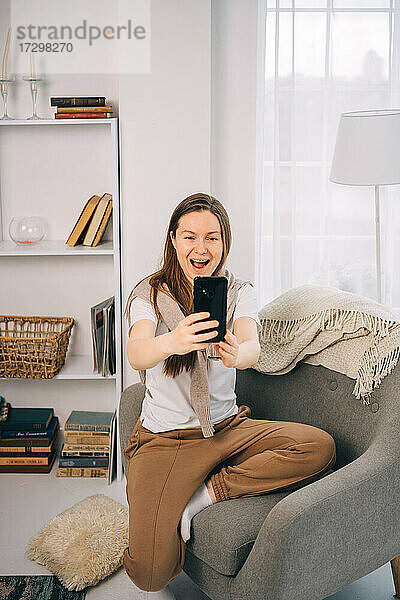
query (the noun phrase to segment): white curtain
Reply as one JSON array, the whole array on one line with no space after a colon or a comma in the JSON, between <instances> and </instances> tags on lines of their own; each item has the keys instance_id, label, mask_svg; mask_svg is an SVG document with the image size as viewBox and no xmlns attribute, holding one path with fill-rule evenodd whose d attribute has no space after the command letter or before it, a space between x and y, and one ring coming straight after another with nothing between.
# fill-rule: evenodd
<instances>
[{"instance_id":1,"label":"white curtain","mask_svg":"<svg viewBox=\"0 0 400 600\"><path fill-rule=\"evenodd\" d=\"M258 284L261 306L290 288L309 283L326 284L376 299L375 226L374 188L337 185L328 180L340 114L349 111L400 107L399 55L400 49L400 0L264 0L265 49L264 128L261 207L259 211L261 248L258 266ZM396 260L400 253L400 186L380 187L381 208L383 292L382 301L400 316L400 281Z\"/></svg>"}]
</instances>

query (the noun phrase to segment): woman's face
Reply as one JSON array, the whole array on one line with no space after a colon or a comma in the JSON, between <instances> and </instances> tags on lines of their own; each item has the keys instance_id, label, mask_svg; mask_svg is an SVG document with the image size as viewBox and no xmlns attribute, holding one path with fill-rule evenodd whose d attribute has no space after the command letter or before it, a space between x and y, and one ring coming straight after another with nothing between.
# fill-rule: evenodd
<instances>
[{"instance_id":1,"label":"woman's face","mask_svg":"<svg viewBox=\"0 0 400 600\"><path fill-rule=\"evenodd\" d=\"M220 224L218 219L214 214L207 210L201 210L185 214L180 218L175 239L173 237L172 232L170 232L172 242L176 250L179 263L189 281L193 284L195 276L211 276L220 262L223 252L223 245ZM207 261L204 265L196 262L197 258L202 261Z\"/></svg>"}]
</instances>

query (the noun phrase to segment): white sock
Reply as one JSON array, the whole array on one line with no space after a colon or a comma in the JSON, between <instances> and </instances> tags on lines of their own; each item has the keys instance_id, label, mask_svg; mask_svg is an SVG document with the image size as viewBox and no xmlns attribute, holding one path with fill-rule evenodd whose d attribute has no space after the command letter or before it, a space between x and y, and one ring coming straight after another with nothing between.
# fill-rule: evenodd
<instances>
[{"instance_id":1,"label":"white sock","mask_svg":"<svg viewBox=\"0 0 400 600\"><path fill-rule=\"evenodd\" d=\"M203 482L190 499L183 512L181 519L181 525L180 529L182 538L186 542L190 538L191 520L196 514L208 506L214 504L210 496L207 488L204 482Z\"/></svg>"}]
</instances>

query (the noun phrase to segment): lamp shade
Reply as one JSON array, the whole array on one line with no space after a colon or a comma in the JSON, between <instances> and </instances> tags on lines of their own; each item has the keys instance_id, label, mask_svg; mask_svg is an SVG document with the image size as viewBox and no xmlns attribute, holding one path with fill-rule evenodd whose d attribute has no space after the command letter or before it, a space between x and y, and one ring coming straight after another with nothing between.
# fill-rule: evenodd
<instances>
[{"instance_id":1,"label":"lamp shade","mask_svg":"<svg viewBox=\"0 0 400 600\"><path fill-rule=\"evenodd\" d=\"M336 183L351 185L387 185L400 183L400 110L393 109L374 110L343 113L340 119L329 180Z\"/></svg>"}]
</instances>

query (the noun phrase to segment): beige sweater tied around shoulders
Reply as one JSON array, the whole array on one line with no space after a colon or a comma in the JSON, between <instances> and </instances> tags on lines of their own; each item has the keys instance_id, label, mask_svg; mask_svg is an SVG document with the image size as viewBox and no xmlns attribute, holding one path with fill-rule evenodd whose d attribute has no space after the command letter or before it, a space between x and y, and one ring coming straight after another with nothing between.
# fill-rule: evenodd
<instances>
[{"instance_id":1,"label":"beige sweater tied around shoulders","mask_svg":"<svg viewBox=\"0 0 400 600\"><path fill-rule=\"evenodd\" d=\"M272 375L278 375L286 373L293 369L299 361L315 365L322 365L356 380L352 393L365 404L369 404L369 397L385 376L392 371L398 361L400 353L400 323L387 307L371 299L332 287L307 284L291 289L264 306L258 313L262 326L259 336L261 349L259 360L253 368L260 372Z\"/></svg>"},{"instance_id":2,"label":"beige sweater tied around shoulders","mask_svg":"<svg viewBox=\"0 0 400 600\"><path fill-rule=\"evenodd\" d=\"M199 350L192 370L191 376L190 397L189 402L199 420L202 431L204 437L212 437L215 431L211 423L210 410L210 401L207 374L207 350ZM161 331L171 331L176 328L180 321L185 318L178 304L168 295L162 292L157 294L157 304L162 317L162 323L159 323ZM248 284L253 285L250 281L237 279L228 269L224 268L218 273L218 276L224 276L228 279L227 292L227 324L233 315L236 306L238 291L243 285ZM132 299L137 296L150 303L151 303L150 297L151 287L149 283L150 275L135 286ZM146 370L140 370L139 372L141 383L146 384Z\"/></svg>"}]
</instances>

